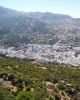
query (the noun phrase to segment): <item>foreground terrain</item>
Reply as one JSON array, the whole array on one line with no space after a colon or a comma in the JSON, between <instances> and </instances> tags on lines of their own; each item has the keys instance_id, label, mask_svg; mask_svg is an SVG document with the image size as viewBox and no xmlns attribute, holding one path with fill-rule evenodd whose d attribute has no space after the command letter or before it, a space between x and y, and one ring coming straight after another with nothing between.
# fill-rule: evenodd
<instances>
[{"instance_id":1,"label":"foreground terrain","mask_svg":"<svg viewBox=\"0 0 80 100\"><path fill-rule=\"evenodd\" d=\"M0 100L80 100L80 67L74 66L65 65L61 64L41 64L34 61L20 61L22 60L8 58L0 57Z\"/></svg>"}]
</instances>

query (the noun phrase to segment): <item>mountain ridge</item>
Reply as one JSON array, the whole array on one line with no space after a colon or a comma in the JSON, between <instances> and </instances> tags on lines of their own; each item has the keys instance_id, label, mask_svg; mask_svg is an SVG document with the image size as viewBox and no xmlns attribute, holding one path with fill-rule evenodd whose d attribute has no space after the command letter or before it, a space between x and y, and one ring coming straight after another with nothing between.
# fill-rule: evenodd
<instances>
[{"instance_id":1,"label":"mountain ridge","mask_svg":"<svg viewBox=\"0 0 80 100\"><path fill-rule=\"evenodd\" d=\"M53 44L56 43L59 40L63 41L63 43L68 43L69 45L75 45L75 42L76 40L79 40L80 36L79 34L80 33L80 28L79 27L80 27L80 19L79 18L72 18L71 16L68 15L63 15L63 14L54 14L55 13L45 12L45 13L42 13L42 12L20 12L20 11L12 10L12 9L10 9L0 6L0 13L1 15L0 15L0 44L3 44L3 45L10 45L13 46L15 43L16 42L17 45L19 45L19 44L23 44L23 43L43 43L43 44ZM78 41L79 43L76 44L78 46L80 42ZM14 40L16 41L14 42ZM2 12L2 13L1 13ZM70 42L71 41L71 42Z\"/></svg>"}]
</instances>

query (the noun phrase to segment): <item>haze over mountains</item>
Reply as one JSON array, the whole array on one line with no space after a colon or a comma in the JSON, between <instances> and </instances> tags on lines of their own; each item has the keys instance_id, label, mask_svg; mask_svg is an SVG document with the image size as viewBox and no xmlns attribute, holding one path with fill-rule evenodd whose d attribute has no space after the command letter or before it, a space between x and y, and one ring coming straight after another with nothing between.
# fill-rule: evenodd
<instances>
[{"instance_id":1,"label":"haze over mountains","mask_svg":"<svg viewBox=\"0 0 80 100\"><path fill-rule=\"evenodd\" d=\"M72 18L71 16L59 14L55 14L48 12L44 13L40 12L21 12L10 9L0 6L0 44L5 45L13 46L17 46L24 43L38 43L49 44L53 44L61 40L62 43L76 46L80 46L80 19L78 18Z\"/></svg>"}]
</instances>

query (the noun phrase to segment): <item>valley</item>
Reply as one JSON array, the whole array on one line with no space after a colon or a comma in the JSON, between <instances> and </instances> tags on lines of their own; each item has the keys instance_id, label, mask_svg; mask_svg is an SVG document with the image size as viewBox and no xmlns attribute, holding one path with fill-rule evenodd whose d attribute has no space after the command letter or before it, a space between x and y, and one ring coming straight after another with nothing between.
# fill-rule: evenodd
<instances>
[{"instance_id":1,"label":"valley","mask_svg":"<svg viewBox=\"0 0 80 100\"><path fill-rule=\"evenodd\" d=\"M1 46L0 49L0 53L1 55L5 55L7 57L15 58L23 60L27 60L25 61L29 60L36 61L38 62L47 64L48 63L53 63L66 64L70 65L79 66L80 64L80 47L75 47L62 44L58 42L59 43L57 43L53 45L49 45L45 44L46 45L42 44L20 44L22 45L16 48L17 47L7 47Z\"/></svg>"},{"instance_id":2,"label":"valley","mask_svg":"<svg viewBox=\"0 0 80 100\"><path fill-rule=\"evenodd\" d=\"M51 13L52 12L28 12L18 11L0 6L0 100L80 100L80 18L74 18L68 15Z\"/></svg>"}]
</instances>

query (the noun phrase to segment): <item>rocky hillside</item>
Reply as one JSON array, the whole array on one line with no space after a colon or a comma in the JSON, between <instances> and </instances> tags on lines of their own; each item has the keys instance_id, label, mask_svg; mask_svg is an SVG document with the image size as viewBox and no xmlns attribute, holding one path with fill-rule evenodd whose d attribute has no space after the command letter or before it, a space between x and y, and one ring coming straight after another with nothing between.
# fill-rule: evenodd
<instances>
[{"instance_id":1,"label":"rocky hillside","mask_svg":"<svg viewBox=\"0 0 80 100\"><path fill-rule=\"evenodd\" d=\"M29 13L25 12L21 12L6 8L2 7L0 7L0 43L4 45L8 45L11 46L13 45L18 46L19 44L28 43L44 43L53 44L60 40L64 43L66 43L72 45L80 46L80 40L79 42L80 36L80 19L75 19L67 15L55 14L47 12L46 13L36 12L31 12Z\"/></svg>"}]
</instances>

